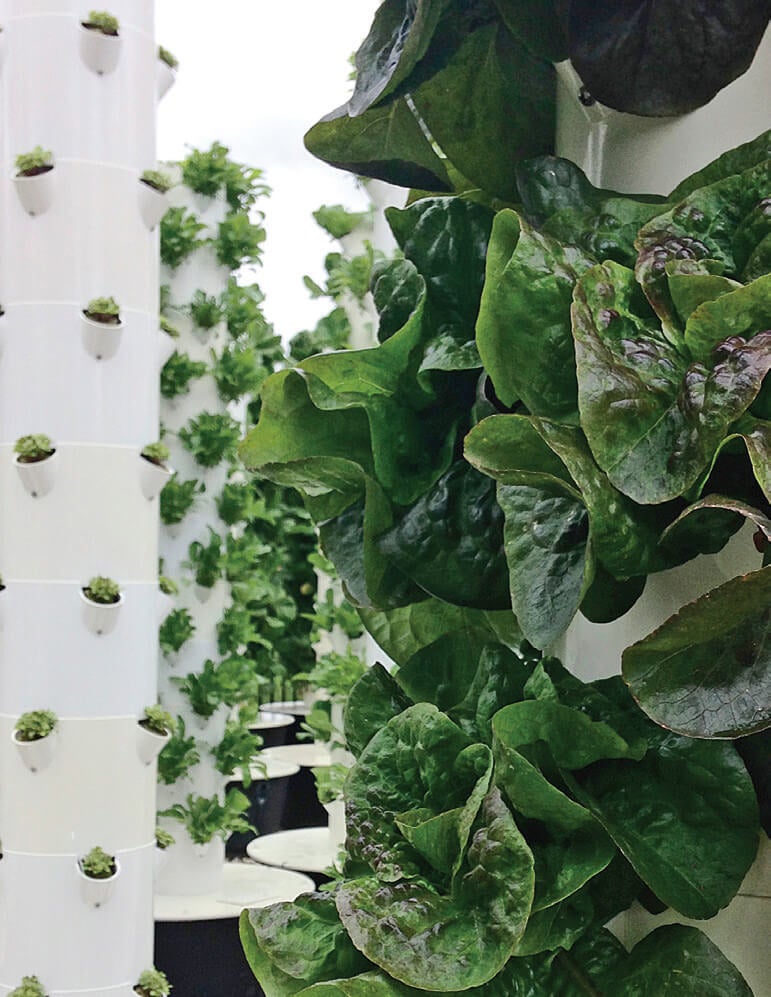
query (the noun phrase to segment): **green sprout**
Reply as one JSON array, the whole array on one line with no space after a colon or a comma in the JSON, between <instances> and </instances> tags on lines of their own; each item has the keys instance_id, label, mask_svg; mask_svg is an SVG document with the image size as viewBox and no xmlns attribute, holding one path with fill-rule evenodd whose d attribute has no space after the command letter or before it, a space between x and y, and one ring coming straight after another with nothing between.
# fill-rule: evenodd
<instances>
[{"instance_id":1,"label":"green sprout","mask_svg":"<svg viewBox=\"0 0 771 997\"><path fill-rule=\"evenodd\" d=\"M171 52L163 46L159 44L157 53L159 59L167 65L170 69L175 70L179 67L179 62Z\"/></svg>"},{"instance_id":2,"label":"green sprout","mask_svg":"<svg viewBox=\"0 0 771 997\"><path fill-rule=\"evenodd\" d=\"M120 321L120 310L118 305L113 297L98 297L90 300L87 306L84 310L84 314L89 318L107 324L118 324Z\"/></svg>"},{"instance_id":3,"label":"green sprout","mask_svg":"<svg viewBox=\"0 0 771 997\"><path fill-rule=\"evenodd\" d=\"M53 168L53 152L45 149L38 145L29 152L17 155L15 162L17 176L33 176L40 173L48 171Z\"/></svg>"},{"instance_id":4,"label":"green sprout","mask_svg":"<svg viewBox=\"0 0 771 997\"><path fill-rule=\"evenodd\" d=\"M113 15L104 11L97 11L93 10L89 12L87 19L82 22L82 26L90 30L95 30L105 35L112 36L117 36L119 32L119 20Z\"/></svg>"},{"instance_id":5,"label":"green sprout","mask_svg":"<svg viewBox=\"0 0 771 997\"><path fill-rule=\"evenodd\" d=\"M18 719L15 726L17 741L30 742L42 739L49 735L56 727L58 720L56 713L47 709L24 712Z\"/></svg>"},{"instance_id":6,"label":"green sprout","mask_svg":"<svg viewBox=\"0 0 771 997\"><path fill-rule=\"evenodd\" d=\"M162 467L169 458L170 454L169 448L161 441L157 441L146 445L141 452L141 456L151 462Z\"/></svg>"},{"instance_id":7,"label":"green sprout","mask_svg":"<svg viewBox=\"0 0 771 997\"><path fill-rule=\"evenodd\" d=\"M50 438L43 434L34 434L21 437L14 443L14 450L20 463L33 463L41 461L52 455L55 451Z\"/></svg>"},{"instance_id":8,"label":"green sprout","mask_svg":"<svg viewBox=\"0 0 771 997\"><path fill-rule=\"evenodd\" d=\"M173 734L176 728L176 722L171 715L157 704L146 707L144 711L144 717L139 720L139 724L146 729L161 736L169 735Z\"/></svg>"},{"instance_id":9,"label":"green sprout","mask_svg":"<svg viewBox=\"0 0 771 997\"><path fill-rule=\"evenodd\" d=\"M117 872L117 867L115 857L107 853L99 846L95 846L84 856L79 861L79 865L84 875L92 879L107 879L113 876Z\"/></svg>"},{"instance_id":10,"label":"green sprout","mask_svg":"<svg viewBox=\"0 0 771 997\"><path fill-rule=\"evenodd\" d=\"M172 987L164 973L153 967L151 969L145 970L141 973L138 982L134 988L135 992L143 997L168 997Z\"/></svg>"},{"instance_id":11,"label":"green sprout","mask_svg":"<svg viewBox=\"0 0 771 997\"><path fill-rule=\"evenodd\" d=\"M110 578L102 576L93 576L83 588L83 592L87 599L95 603L107 605L117 603L120 599L120 588L118 583Z\"/></svg>"}]
</instances>

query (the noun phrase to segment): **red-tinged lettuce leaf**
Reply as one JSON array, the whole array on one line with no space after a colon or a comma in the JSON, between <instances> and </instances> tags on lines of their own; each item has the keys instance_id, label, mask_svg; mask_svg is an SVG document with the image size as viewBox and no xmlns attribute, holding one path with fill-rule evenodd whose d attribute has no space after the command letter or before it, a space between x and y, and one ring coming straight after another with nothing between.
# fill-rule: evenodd
<instances>
[{"instance_id":1,"label":"red-tinged lettuce leaf","mask_svg":"<svg viewBox=\"0 0 771 997\"><path fill-rule=\"evenodd\" d=\"M663 531L660 542L671 560L678 563L689 560L699 554L710 554L719 552L731 536L735 534L748 519L771 541L771 520L757 509L739 500L713 493L690 505Z\"/></svg>"},{"instance_id":2,"label":"red-tinged lettuce leaf","mask_svg":"<svg viewBox=\"0 0 771 997\"><path fill-rule=\"evenodd\" d=\"M378 731L390 720L412 705L413 701L385 668L376 661L353 686L346 701L344 715L344 730L347 747L355 756L359 756L364 748Z\"/></svg>"},{"instance_id":3,"label":"red-tinged lettuce leaf","mask_svg":"<svg viewBox=\"0 0 771 997\"><path fill-rule=\"evenodd\" d=\"M402 98L365 111L356 117L349 116L346 106L336 109L313 126L305 135L305 146L311 154L337 168L397 185L441 192L453 189L443 162L435 152L406 101Z\"/></svg>"},{"instance_id":4,"label":"red-tinged lettuce leaf","mask_svg":"<svg viewBox=\"0 0 771 997\"><path fill-rule=\"evenodd\" d=\"M708 363L690 362L657 328L653 316L645 308L632 272L611 262L588 271L576 286L573 313L581 421L594 457L616 487L639 504L655 504L674 499L687 490L708 466L730 427L752 403L771 364L771 334L760 333L747 342L738 337L719 343Z\"/></svg>"},{"instance_id":5,"label":"red-tinged lettuce leaf","mask_svg":"<svg viewBox=\"0 0 771 997\"><path fill-rule=\"evenodd\" d=\"M656 723L690 737L705 738L735 738L763 730L771 724L771 567L729 581L684 607L652 633L625 650L622 659L623 675L636 701Z\"/></svg>"},{"instance_id":6,"label":"red-tinged lettuce leaf","mask_svg":"<svg viewBox=\"0 0 771 997\"><path fill-rule=\"evenodd\" d=\"M716 0L705 7L703 0L629 0L622 4L598 4L592 0L571 0L568 26L569 56L586 87L598 101L617 110L633 114L658 117L685 114L705 105L722 89L749 68L768 22L769 6L764 0Z\"/></svg>"},{"instance_id":7,"label":"red-tinged lettuce leaf","mask_svg":"<svg viewBox=\"0 0 771 997\"><path fill-rule=\"evenodd\" d=\"M388 561L429 595L450 603L484 610L502 610L510 607L507 566L503 548L503 513L496 501L494 482L461 459L455 462L433 487L420 497L392 527L378 538L378 549Z\"/></svg>"},{"instance_id":8,"label":"red-tinged lettuce leaf","mask_svg":"<svg viewBox=\"0 0 771 997\"><path fill-rule=\"evenodd\" d=\"M359 115L394 91L409 75L426 51L434 31L451 0L419 0L408 5L401 0L386 0L378 8L368 35L356 54L355 62L357 71L354 92L348 104L348 111L351 116Z\"/></svg>"},{"instance_id":9,"label":"red-tinged lettuce leaf","mask_svg":"<svg viewBox=\"0 0 771 997\"><path fill-rule=\"evenodd\" d=\"M399 665L404 665L416 652L448 634L469 648L488 642L499 642L512 649L517 649L524 640L512 612L485 612L452 605L430 598L413 604L387 611L360 609L359 614L366 628L383 651Z\"/></svg>"},{"instance_id":10,"label":"red-tinged lettuce leaf","mask_svg":"<svg viewBox=\"0 0 771 997\"><path fill-rule=\"evenodd\" d=\"M729 176L710 185L693 191L668 211L654 217L640 229L636 241L638 252L636 275L653 307L667 328L677 324L677 316L667 288L666 264L673 260L714 261L721 265L725 276L735 278L740 275L741 263L735 256L734 238L744 219L766 197L771 186L771 161L766 160L739 174Z\"/></svg>"},{"instance_id":11,"label":"red-tinged lettuce leaf","mask_svg":"<svg viewBox=\"0 0 771 997\"><path fill-rule=\"evenodd\" d=\"M709 186L727 177L741 173L771 158L771 130L767 130L755 138L722 154L706 166L684 179L670 194L668 200L677 203L685 198L696 189Z\"/></svg>"},{"instance_id":12,"label":"red-tinged lettuce leaf","mask_svg":"<svg viewBox=\"0 0 771 997\"><path fill-rule=\"evenodd\" d=\"M490 194L509 200L516 199L517 189L514 171L516 160L552 151L555 122L556 77L551 63L533 56L523 44L510 34L500 21L479 5L458 5L453 17L444 18L419 69L426 79L410 92L416 109L443 152L464 177Z\"/></svg>"},{"instance_id":13,"label":"red-tinged lettuce leaf","mask_svg":"<svg viewBox=\"0 0 771 997\"><path fill-rule=\"evenodd\" d=\"M347 778L345 789L348 851L352 858L367 863L383 882L395 882L405 877L421 878L430 872L421 856L404 837L396 822L398 815L422 807L437 815L464 806L481 780L489 784L491 753L486 746L472 742L448 717L431 704L418 703L392 719L370 739ZM458 841L458 848L461 853L465 843Z\"/></svg>"},{"instance_id":14,"label":"red-tinged lettuce leaf","mask_svg":"<svg viewBox=\"0 0 771 997\"><path fill-rule=\"evenodd\" d=\"M590 542L596 559L618 578L661 569L665 564L657 545L663 519L666 523L668 510L653 510L636 504L617 490L598 466L580 429L539 418L510 415L495 415L481 421L466 437L465 450L467 459L482 471L504 484L544 484L565 483L579 494L588 512Z\"/></svg>"},{"instance_id":15,"label":"red-tinged lettuce leaf","mask_svg":"<svg viewBox=\"0 0 771 997\"><path fill-rule=\"evenodd\" d=\"M409 986L446 994L484 985L502 971L524 930L531 907L534 885L532 854L497 791L492 791L483 801L465 858L449 894L440 894L417 882L384 883L373 877L345 882L338 890L336 900L340 916L355 945L374 963Z\"/></svg>"},{"instance_id":16,"label":"red-tinged lettuce leaf","mask_svg":"<svg viewBox=\"0 0 771 997\"><path fill-rule=\"evenodd\" d=\"M239 923L240 938L249 965L267 997L288 997L319 981L357 974L369 968L369 964L352 945L340 921L333 899L329 895L307 894L292 902L279 903L268 907L243 910Z\"/></svg>"},{"instance_id":17,"label":"red-tinged lettuce leaf","mask_svg":"<svg viewBox=\"0 0 771 997\"><path fill-rule=\"evenodd\" d=\"M560 419L568 418L575 413L577 405L575 362L570 322L570 306L574 286L579 275L593 264L593 260L574 247L565 246L540 234L509 209L498 212L494 221L487 258L485 283L477 323L477 345L486 369L492 378L497 396L507 406L521 399L533 413Z\"/></svg>"}]
</instances>

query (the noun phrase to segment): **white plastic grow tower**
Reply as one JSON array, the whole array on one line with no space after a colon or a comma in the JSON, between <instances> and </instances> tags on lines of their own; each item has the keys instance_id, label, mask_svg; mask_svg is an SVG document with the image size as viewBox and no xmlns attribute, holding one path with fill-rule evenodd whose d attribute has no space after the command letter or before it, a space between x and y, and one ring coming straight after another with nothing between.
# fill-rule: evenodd
<instances>
[{"instance_id":1,"label":"white plastic grow tower","mask_svg":"<svg viewBox=\"0 0 771 997\"><path fill-rule=\"evenodd\" d=\"M229 584L221 577L210 590L197 587L190 569L184 566L192 541L207 543L210 526L222 537L230 530L218 517L216 503L231 470L227 459L211 469L200 466L174 434L202 412L224 414L228 406L219 398L214 377L209 372L191 381L188 393L161 402L161 416L173 465L181 480L196 479L204 488L179 525L161 527L160 551L165 573L180 586L174 607L189 611L196 633L172 656L162 657L160 672L161 699L166 710L185 719L186 737L195 736L201 759L186 776L170 786L158 785L158 810L184 803L188 794L222 797L227 779L217 771L211 750L221 742L229 710L223 703L210 718L197 715L173 679L202 671L206 659L218 661L217 626L231 601ZM218 299L227 286L231 271L218 262L211 244L196 249L174 270L162 265L161 282L169 286L172 322L180 334L174 345L193 360L211 364L211 352L221 353L228 336L224 321L207 330L197 328L186 309L198 289ZM206 845L195 845L180 821L160 817L159 824L173 835L176 843L169 847L156 885L159 893L166 896L218 894L222 888L225 851L224 839L218 834ZM223 194L215 199L196 194L180 183L168 195L175 206L183 206L207 227L198 235L202 239L217 238L219 224L229 210Z\"/></svg>"},{"instance_id":2,"label":"white plastic grow tower","mask_svg":"<svg viewBox=\"0 0 771 997\"><path fill-rule=\"evenodd\" d=\"M4 0L0 4L3 55L0 61L2 190L0 212L0 386L0 567L6 587L0 594L0 994L16 989L24 975L36 975L49 994L131 997L140 972L153 964L152 890L155 828L155 762L141 758L139 718L156 699L158 602L158 502L143 495L141 448L158 437L158 290L157 235L142 218L140 173L155 166L156 53L153 0L110 0L109 11L119 19L119 37L97 36L82 26L90 7L72 0ZM41 708L52 709L60 717L49 764L32 772L11 739L19 714ZM21 435L48 434L55 448L48 485L32 496L14 464L13 443ZM96 574L118 580L123 596L112 632L95 633L84 616L81 589ZM113 295L121 307L122 329L114 350L91 351L82 313L90 298ZM90 898L79 875L78 858L97 844L116 857L119 871L108 898ZM53 152L54 169L43 177L49 188L39 201L14 180L16 156L39 145Z\"/></svg>"},{"instance_id":3,"label":"white plastic grow tower","mask_svg":"<svg viewBox=\"0 0 771 997\"><path fill-rule=\"evenodd\" d=\"M670 119L644 118L613 111L596 103L586 108L578 98L581 82L567 62L558 67L557 153L579 165L594 185L628 193L668 193L685 178L731 148L755 138L771 125L771 32L769 28L749 71L718 94L709 104L688 115ZM752 542L752 528L746 526L718 555L700 556L681 567L649 576L644 594L627 614L610 624L593 624L578 615L554 650L570 670L586 681L619 674L622 650L648 634L684 605L733 577L760 568L761 559ZM767 838L762 834L758 857L732 903L709 921L688 921L671 910L655 917L637 905L614 921L612 927L628 948L661 923L682 922L701 928L739 968L757 996L771 993L771 949L768 944L768 928L771 918L771 851Z\"/></svg>"}]
</instances>

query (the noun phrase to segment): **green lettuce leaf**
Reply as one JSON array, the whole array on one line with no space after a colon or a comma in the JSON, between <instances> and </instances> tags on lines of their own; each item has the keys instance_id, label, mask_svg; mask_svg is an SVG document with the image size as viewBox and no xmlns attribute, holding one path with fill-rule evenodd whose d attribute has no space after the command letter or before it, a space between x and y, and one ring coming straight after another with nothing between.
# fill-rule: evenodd
<instances>
[{"instance_id":1,"label":"green lettuce leaf","mask_svg":"<svg viewBox=\"0 0 771 997\"><path fill-rule=\"evenodd\" d=\"M453 189L444 164L426 137L417 119L404 99L400 98L365 111L354 118L349 116L347 104L331 112L314 125L305 135L305 146L311 154L337 168L397 185L441 192Z\"/></svg>"},{"instance_id":2,"label":"green lettuce leaf","mask_svg":"<svg viewBox=\"0 0 771 997\"><path fill-rule=\"evenodd\" d=\"M420 649L431 644L444 635L453 635L457 641L467 642L469 647L488 642L498 642L515 649L522 643L523 638L512 612L486 612L452 605L429 598L416 603L384 612L361 608L359 614L366 628L383 651L399 665L404 665Z\"/></svg>"},{"instance_id":3,"label":"green lettuce leaf","mask_svg":"<svg viewBox=\"0 0 771 997\"><path fill-rule=\"evenodd\" d=\"M389 720L398 715L414 703L404 692L402 688L382 665L376 661L353 686L346 701L344 715L344 730L347 748L357 757L372 738Z\"/></svg>"},{"instance_id":4,"label":"green lettuce leaf","mask_svg":"<svg viewBox=\"0 0 771 997\"><path fill-rule=\"evenodd\" d=\"M415 3L406 5L400 0L385 0L378 9L367 37L356 53L356 84L348 108L349 114L357 116L392 93L409 75L425 53L434 31L450 0L419 0Z\"/></svg>"},{"instance_id":5,"label":"green lettuce leaf","mask_svg":"<svg viewBox=\"0 0 771 997\"><path fill-rule=\"evenodd\" d=\"M771 130L767 130L755 138L722 154L706 166L685 178L672 192L668 198L673 202L680 202L696 189L709 186L727 177L741 173L771 158Z\"/></svg>"},{"instance_id":6,"label":"green lettuce leaf","mask_svg":"<svg viewBox=\"0 0 771 997\"><path fill-rule=\"evenodd\" d=\"M453 16L445 19L436 33L420 68L427 79L412 90L411 96L430 133L456 168L475 185L496 196L510 200L516 198L517 190L514 168L518 159L552 151L555 115L556 82L552 64L536 57L495 18L479 8L467 8L459 3Z\"/></svg>"},{"instance_id":7,"label":"green lettuce leaf","mask_svg":"<svg viewBox=\"0 0 771 997\"><path fill-rule=\"evenodd\" d=\"M576 280L594 261L573 247L565 246L540 234L510 210L502 210L495 216L487 260L486 277L477 324L477 344L486 369L492 378L497 395L506 406L521 398L533 413L558 418L568 418L575 413L577 404L574 355L570 323L570 304Z\"/></svg>"},{"instance_id":8,"label":"green lettuce leaf","mask_svg":"<svg viewBox=\"0 0 771 997\"><path fill-rule=\"evenodd\" d=\"M239 927L240 938L248 963L267 997L288 997L319 981L357 974L369 968L367 962L353 946L340 921L333 898L320 894L307 894L294 901L275 904L268 907L244 910L240 916Z\"/></svg>"},{"instance_id":9,"label":"green lettuce leaf","mask_svg":"<svg viewBox=\"0 0 771 997\"><path fill-rule=\"evenodd\" d=\"M512 605L522 631L534 646L545 649L564 632L577 610L594 572L588 544L588 515L580 498L567 489L544 485L498 485L498 502L505 514L504 537Z\"/></svg>"},{"instance_id":10,"label":"green lettuce leaf","mask_svg":"<svg viewBox=\"0 0 771 997\"><path fill-rule=\"evenodd\" d=\"M771 725L771 567L726 582L683 608L652 633L625 650L623 656L623 675L635 699L651 718L664 727L692 737L734 738L757 732Z\"/></svg>"},{"instance_id":11,"label":"green lettuce leaf","mask_svg":"<svg viewBox=\"0 0 771 997\"><path fill-rule=\"evenodd\" d=\"M427 593L446 602L479 609L500 610L510 607L507 570L503 547L503 513L496 501L494 481L474 470L463 460L457 460L432 488L412 505L398 522L378 538L378 548L387 560Z\"/></svg>"}]
</instances>

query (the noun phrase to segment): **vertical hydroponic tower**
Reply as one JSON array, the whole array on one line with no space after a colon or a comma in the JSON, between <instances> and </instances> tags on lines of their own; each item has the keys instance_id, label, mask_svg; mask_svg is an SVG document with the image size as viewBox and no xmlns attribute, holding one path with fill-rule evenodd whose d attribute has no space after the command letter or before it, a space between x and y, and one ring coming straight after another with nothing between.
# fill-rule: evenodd
<instances>
[{"instance_id":1,"label":"vertical hydroponic tower","mask_svg":"<svg viewBox=\"0 0 771 997\"><path fill-rule=\"evenodd\" d=\"M27 976L36 976L47 993L131 994L141 972L152 964L152 895L155 813L155 753L161 742L138 725L146 707L156 701L158 600L157 555L158 490L165 474L141 456L142 448L158 438L157 221L140 174L155 167L156 48L153 1L111 0L109 13L118 21L92 24L88 6L68 0L7 0L0 8L4 52L0 61L2 190L0 217L0 295L3 307L0 369L0 562L4 583L0 629L0 938L0 993L10 992ZM59 717L45 759L31 762L12 736L21 713L49 709ZM110 622L96 622L82 591L95 575L118 582L120 600L105 611ZM96 845L114 858L114 874L95 897L78 860ZM17 465L13 443L30 433L49 436L53 454L40 463ZM103 324L83 314L94 298L114 298L119 315ZM27 177L17 178L17 157L39 147L51 155Z\"/></svg>"}]
</instances>

